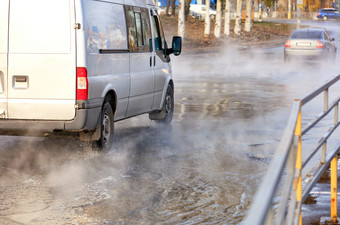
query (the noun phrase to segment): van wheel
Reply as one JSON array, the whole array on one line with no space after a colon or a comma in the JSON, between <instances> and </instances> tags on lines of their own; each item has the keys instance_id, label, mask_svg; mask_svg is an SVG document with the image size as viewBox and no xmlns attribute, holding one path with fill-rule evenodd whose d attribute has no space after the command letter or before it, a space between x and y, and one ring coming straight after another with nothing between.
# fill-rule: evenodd
<instances>
[{"instance_id":1,"label":"van wheel","mask_svg":"<svg viewBox=\"0 0 340 225\"><path fill-rule=\"evenodd\" d=\"M325 21L329 18L327 16L323 16L323 20Z\"/></svg>"},{"instance_id":2,"label":"van wheel","mask_svg":"<svg viewBox=\"0 0 340 225\"><path fill-rule=\"evenodd\" d=\"M109 151L111 148L113 143L114 127L114 120L113 111L111 106L109 102L105 102L103 108L102 107L100 126L100 138L96 143L100 150Z\"/></svg>"},{"instance_id":3,"label":"van wheel","mask_svg":"<svg viewBox=\"0 0 340 225\"><path fill-rule=\"evenodd\" d=\"M161 113L164 113L165 115L163 119L157 120L156 121L157 123L166 124L170 124L172 120L174 111L174 94L173 87L170 85L168 85L164 101L163 107L161 111Z\"/></svg>"},{"instance_id":4,"label":"van wheel","mask_svg":"<svg viewBox=\"0 0 340 225\"><path fill-rule=\"evenodd\" d=\"M170 85L168 85L164 101L163 106L161 110L154 111L150 113L149 112L149 117L151 120L155 120L157 123L162 124L170 124L172 120L174 111L174 94L173 87Z\"/></svg>"}]
</instances>

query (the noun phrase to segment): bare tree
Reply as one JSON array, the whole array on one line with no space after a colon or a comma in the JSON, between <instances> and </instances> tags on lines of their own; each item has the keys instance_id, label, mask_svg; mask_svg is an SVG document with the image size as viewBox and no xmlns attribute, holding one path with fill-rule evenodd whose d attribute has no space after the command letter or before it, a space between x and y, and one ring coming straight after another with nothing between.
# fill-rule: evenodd
<instances>
[{"instance_id":1,"label":"bare tree","mask_svg":"<svg viewBox=\"0 0 340 225\"><path fill-rule=\"evenodd\" d=\"M224 33L227 37L228 36L230 35L230 13L231 7L230 0L226 0L225 10L225 14Z\"/></svg>"},{"instance_id":2,"label":"bare tree","mask_svg":"<svg viewBox=\"0 0 340 225\"><path fill-rule=\"evenodd\" d=\"M182 37L184 40L185 30L185 0L180 0L179 8L178 25L178 35Z\"/></svg>"},{"instance_id":3,"label":"bare tree","mask_svg":"<svg viewBox=\"0 0 340 225\"><path fill-rule=\"evenodd\" d=\"M253 0L247 0L246 11L246 17L245 26L244 28L246 32L251 32L252 26L252 12L253 4Z\"/></svg>"},{"instance_id":4,"label":"bare tree","mask_svg":"<svg viewBox=\"0 0 340 225\"><path fill-rule=\"evenodd\" d=\"M241 27L242 11L242 0L237 0L237 2L236 16L235 25L234 32L236 35L240 35L241 31Z\"/></svg>"},{"instance_id":5,"label":"bare tree","mask_svg":"<svg viewBox=\"0 0 340 225\"><path fill-rule=\"evenodd\" d=\"M190 4L192 0L186 0L184 1L185 7L185 18L187 18L189 16L190 12ZM181 0L180 1L181 3Z\"/></svg>"},{"instance_id":6,"label":"bare tree","mask_svg":"<svg viewBox=\"0 0 340 225\"><path fill-rule=\"evenodd\" d=\"M168 15L169 15L169 14L170 0L167 0L167 4L165 14Z\"/></svg>"},{"instance_id":7,"label":"bare tree","mask_svg":"<svg viewBox=\"0 0 340 225\"><path fill-rule=\"evenodd\" d=\"M209 14L210 6L210 0L206 0L206 8L205 21L205 25L204 34L207 38L210 34L210 18Z\"/></svg>"},{"instance_id":8,"label":"bare tree","mask_svg":"<svg viewBox=\"0 0 340 225\"><path fill-rule=\"evenodd\" d=\"M222 0L217 0L216 17L214 33L215 37L220 38L221 34L222 17Z\"/></svg>"},{"instance_id":9,"label":"bare tree","mask_svg":"<svg viewBox=\"0 0 340 225\"><path fill-rule=\"evenodd\" d=\"M175 14L175 9L176 5L175 4L176 0L171 0L171 15L174 16L175 16L176 12Z\"/></svg>"}]
</instances>

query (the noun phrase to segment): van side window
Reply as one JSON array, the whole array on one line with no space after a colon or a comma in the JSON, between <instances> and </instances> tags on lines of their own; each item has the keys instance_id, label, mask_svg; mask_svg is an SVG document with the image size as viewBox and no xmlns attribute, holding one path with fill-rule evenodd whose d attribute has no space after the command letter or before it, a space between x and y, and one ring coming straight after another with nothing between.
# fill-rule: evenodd
<instances>
[{"instance_id":1,"label":"van side window","mask_svg":"<svg viewBox=\"0 0 340 225\"><path fill-rule=\"evenodd\" d=\"M90 53L96 53L101 52L101 50L107 51L111 50L116 51L121 51L122 50L127 51L128 47L127 42L127 37L126 24L124 16L124 9L122 5L104 2L90 1L85 1L85 14L87 18L85 19L86 23L85 26L86 32L87 46ZM98 12L100 12L100 17L98 13Z\"/></svg>"},{"instance_id":2,"label":"van side window","mask_svg":"<svg viewBox=\"0 0 340 225\"><path fill-rule=\"evenodd\" d=\"M152 27L154 34L154 40L155 50L158 56L159 55L162 59L164 61L169 61L170 58L166 55L166 49L167 47L164 34L163 29L158 16L156 13L157 12L152 11Z\"/></svg>"},{"instance_id":3,"label":"van side window","mask_svg":"<svg viewBox=\"0 0 340 225\"><path fill-rule=\"evenodd\" d=\"M158 20L157 16L152 16L153 21L152 26L154 34L154 40L155 50L162 50L162 43L159 29L158 24Z\"/></svg>"},{"instance_id":4,"label":"van side window","mask_svg":"<svg viewBox=\"0 0 340 225\"><path fill-rule=\"evenodd\" d=\"M145 50L145 51L152 52L152 41L151 28L150 24L149 13L148 9L142 9L142 19L143 35Z\"/></svg>"},{"instance_id":5,"label":"van side window","mask_svg":"<svg viewBox=\"0 0 340 225\"><path fill-rule=\"evenodd\" d=\"M151 30L149 17L148 10L146 9L136 7L126 6L125 8L126 12L127 24L128 28L129 40L129 46L130 52L152 52L151 37Z\"/></svg>"},{"instance_id":6,"label":"van side window","mask_svg":"<svg viewBox=\"0 0 340 225\"><path fill-rule=\"evenodd\" d=\"M136 26L135 17L133 9L133 7L129 6L125 6L125 10L127 26L128 38L129 48L129 52L137 52L138 48L137 36L136 35L137 30Z\"/></svg>"},{"instance_id":7,"label":"van side window","mask_svg":"<svg viewBox=\"0 0 340 225\"><path fill-rule=\"evenodd\" d=\"M141 13L139 12L135 12L134 15L135 15L135 19L137 31L137 40L138 46L143 46L144 44L142 32L142 28Z\"/></svg>"}]
</instances>

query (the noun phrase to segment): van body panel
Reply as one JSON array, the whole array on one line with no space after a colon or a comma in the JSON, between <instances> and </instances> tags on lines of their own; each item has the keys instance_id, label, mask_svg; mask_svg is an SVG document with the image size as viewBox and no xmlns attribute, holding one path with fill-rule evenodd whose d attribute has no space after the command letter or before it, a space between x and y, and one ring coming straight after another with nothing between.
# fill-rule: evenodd
<instances>
[{"instance_id":1,"label":"van body panel","mask_svg":"<svg viewBox=\"0 0 340 225\"><path fill-rule=\"evenodd\" d=\"M86 59L86 66L88 71L89 87L89 99L95 98L99 96L104 98L109 91L113 91L116 95L117 102L115 112L115 120L124 119L127 110L131 79L129 66L130 60L128 51L127 34L124 7L122 4L114 4L117 3L122 3L122 1L101 2L90 0L83 0L84 16L83 14L85 39Z\"/></svg>"},{"instance_id":2,"label":"van body panel","mask_svg":"<svg viewBox=\"0 0 340 225\"><path fill-rule=\"evenodd\" d=\"M172 73L169 61L165 55L163 50L158 50L158 47L156 46L157 38L161 40L162 49L166 48L165 39L164 33L156 11L152 6L150 14L153 37L154 41L153 42L153 57L155 61L153 69L155 78L154 94L154 98L152 106L152 109L161 109L166 91L168 85L171 79L171 73Z\"/></svg>"},{"instance_id":3,"label":"van body panel","mask_svg":"<svg viewBox=\"0 0 340 225\"><path fill-rule=\"evenodd\" d=\"M108 93L113 94L114 104L114 120L116 121L161 109L167 86L171 79L171 70L168 56L164 56L166 43L162 42L162 49L155 50L155 41L160 38L154 38L150 10L155 8L153 0L32 0L28 1L18 0L0 0L0 134L11 135L45 135L45 133L57 133L84 132L91 135L98 127L101 117L102 107ZM88 92L88 98L84 100L77 100L77 75L77 66L86 68L87 73L85 86ZM159 53L163 51L163 59ZM130 27L134 22L136 27ZM163 40L165 35L161 32Z\"/></svg>"},{"instance_id":4,"label":"van body panel","mask_svg":"<svg viewBox=\"0 0 340 225\"><path fill-rule=\"evenodd\" d=\"M161 108L162 104L162 99L163 101L166 92L167 86L170 81L171 75L171 69L169 65L169 63L163 62L159 56L156 56L156 61L154 70L155 74L155 88L154 99L152 109L157 109Z\"/></svg>"},{"instance_id":5,"label":"van body panel","mask_svg":"<svg viewBox=\"0 0 340 225\"><path fill-rule=\"evenodd\" d=\"M128 98L130 90L130 85L129 62L129 54L119 55L116 54L108 55L92 54L88 56L87 70L88 68L88 77L90 85L89 86L89 99L95 98L99 96L104 98L106 93L108 85L113 90L115 90L118 99Z\"/></svg>"},{"instance_id":6,"label":"van body panel","mask_svg":"<svg viewBox=\"0 0 340 225\"><path fill-rule=\"evenodd\" d=\"M1 54L5 53L5 54L7 53L8 45L8 18L9 4L9 0L0 0L0 52Z\"/></svg>"},{"instance_id":7,"label":"van body panel","mask_svg":"<svg viewBox=\"0 0 340 225\"><path fill-rule=\"evenodd\" d=\"M136 0L124 0L124 3L127 5L136 6L146 8L147 6L147 5L146 1Z\"/></svg>"},{"instance_id":8,"label":"van body panel","mask_svg":"<svg viewBox=\"0 0 340 225\"><path fill-rule=\"evenodd\" d=\"M147 4L151 6L154 6L155 3L154 0L147 0Z\"/></svg>"},{"instance_id":9,"label":"van body panel","mask_svg":"<svg viewBox=\"0 0 340 225\"><path fill-rule=\"evenodd\" d=\"M57 1L49 0L35 0L29 1L11 0L10 7L9 40L8 73L8 118L13 119L67 120L72 120L75 116L75 92L76 76L75 32L73 26L74 22L74 3L70 0L61 0Z\"/></svg>"},{"instance_id":10,"label":"van body panel","mask_svg":"<svg viewBox=\"0 0 340 225\"><path fill-rule=\"evenodd\" d=\"M0 0L0 118L5 118L7 114L7 77L8 51L8 18L9 4L9 0Z\"/></svg>"},{"instance_id":11,"label":"van body panel","mask_svg":"<svg viewBox=\"0 0 340 225\"><path fill-rule=\"evenodd\" d=\"M97 1L106 2L120 4L124 4L124 0L95 0Z\"/></svg>"},{"instance_id":12,"label":"van body panel","mask_svg":"<svg viewBox=\"0 0 340 225\"><path fill-rule=\"evenodd\" d=\"M101 96L103 101L105 96L108 92L113 91L116 95L117 100L116 104L115 121L124 118L125 116L128 104L128 99L130 82L130 78L129 73L125 73L117 74L113 73L113 74L104 75L90 76L88 78L90 84L89 87L89 97L90 95L92 100L96 96ZM126 68L128 68L128 59Z\"/></svg>"},{"instance_id":13,"label":"van body panel","mask_svg":"<svg viewBox=\"0 0 340 225\"><path fill-rule=\"evenodd\" d=\"M82 0L74 0L75 2L75 23L80 26L76 29L76 66L79 67L86 67L86 41L84 29L84 18L83 5Z\"/></svg>"},{"instance_id":14,"label":"van body panel","mask_svg":"<svg viewBox=\"0 0 340 225\"><path fill-rule=\"evenodd\" d=\"M78 110L75 118L71 121L66 121L48 120L44 121L28 120L0 120L0 134L7 135L23 135L42 136L46 133L52 133L57 130L58 131L64 131L77 132L85 130L94 130L97 125L96 120L98 121L101 109L99 108L93 108L91 109L82 109ZM91 120L88 119L91 118Z\"/></svg>"},{"instance_id":15,"label":"van body panel","mask_svg":"<svg viewBox=\"0 0 340 225\"><path fill-rule=\"evenodd\" d=\"M151 66L150 65L150 59L152 56L152 52L148 52L144 53L130 53L130 69L131 83L129 103L128 110L126 116L128 117L150 111L152 106L153 101L154 89L154 74Z\"/></svg>"},{"instance_id":16,"label":"van body panel","mask_svg":"<svg viewBox=\"0 0 340 225\"><path fill-rule=\"evenodd\" d=\"M16 53L23 54L32 53L36 54L43 53L53 54L60 53L70 53L71 49L71 28L74 22L74 14L71 8L72 7L71 0L61 0L57 1L49 0L32 0L28 1L16 0L11 0L10 5L10 44L9 49L10 53ZM74 34L72 39L74 42Z\"/></svg>"},{"instance_id":17,"label":"van body panel","mask_svg":"<svg viewBox=\"0 0 340 225\"><path fill-rule=\"evenodd\" d=\"M14 98L8 100L9 112L9 118L14 119L21 119L24 117L31 119L39 120L43 118L45 119L50 119L46 115L55 115L49 120L62 120L65 118L69 118L74 119L74 113L70 115L67 110L64 108L73 107L74 112L74 100L53 100L47 99L49 100L39 99L12 99ZM14 114L10 112L18 112Z\"/></svg>"}]
</instances>

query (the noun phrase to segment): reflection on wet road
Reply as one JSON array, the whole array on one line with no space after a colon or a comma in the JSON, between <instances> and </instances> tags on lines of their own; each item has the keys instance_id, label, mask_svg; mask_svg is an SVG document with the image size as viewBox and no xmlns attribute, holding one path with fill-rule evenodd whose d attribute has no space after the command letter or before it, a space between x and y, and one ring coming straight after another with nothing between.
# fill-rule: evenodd
<instances>
[{"instance_id":1,"label":"reflection on wet road","mask_svg":"<svg viewBox=\"0 0 340 225\"><path fill-rule=\"evenodd\" d=\"M115 128L116 140L114 149L107 153L93 152L86 144L72 140L0 136L0 224L198 224L237 224L243 219L280 138L289 114L293 99L303 96L335 74L336 69L333 65L322 66L318 65L292 66L283 65L282 49L272 49L268 55L258 49L250 52L240 51L228 47L223 51L214 53L186 54L172 60L174 73L176 108L172 127L163 127L149 121L146 115L117 123Z\"/></svg>"}]
</instances>

